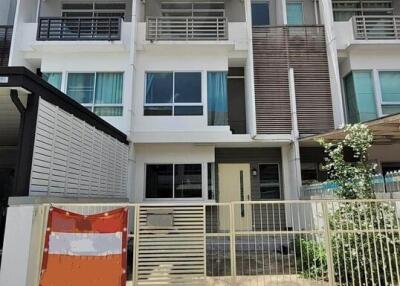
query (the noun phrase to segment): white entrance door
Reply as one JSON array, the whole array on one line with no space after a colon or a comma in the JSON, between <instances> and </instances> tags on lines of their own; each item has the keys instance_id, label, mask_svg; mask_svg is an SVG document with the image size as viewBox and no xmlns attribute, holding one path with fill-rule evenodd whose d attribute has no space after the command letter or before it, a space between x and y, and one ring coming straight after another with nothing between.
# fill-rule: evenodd
<instances>
[{"instance_id":1,"label":"white entrance door","mask_svg":"<svg viewBox=\"0 0 400 286\"><path fill-rule=\"evenodd\" d=\"M239 201L250 201L251 199L250 165L251 164L218 164L218 176L219 196L219 200L221 203ZM252 227L252 208L250 204L238 205L240 204L235 204L234 211L234 217L236 230L250 230ZM228 229L229 227L229 217L224 213L219 213L221 228Z\"/></svg>"}]
</instances>

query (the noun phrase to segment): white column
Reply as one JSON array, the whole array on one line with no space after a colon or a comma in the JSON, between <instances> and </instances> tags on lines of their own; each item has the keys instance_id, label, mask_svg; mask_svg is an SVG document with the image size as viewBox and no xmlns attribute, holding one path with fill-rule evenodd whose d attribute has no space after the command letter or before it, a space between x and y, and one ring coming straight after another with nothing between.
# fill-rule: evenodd
<instances>
[{"instance_id":1,"label":"white column","mask_svg":"<svg viewBox=\"0 0 400 286\"><path fill-rule=\"evenodd\" d=\"M39 276L40 258L41 251L40 251L42 235L43 217L42 209L34 206L18 206L9 206L7 213L6 226L3 248L2 261L0 273L0 285L15 286L25 286L36 285Z\"/></svg>"},{"instance_id":2,"label":"white column","mask_svg":"<svg viewBox=\"0 0 400 286\"><path fill-rule=\"evenodd\" d=\"M281 0L282 15L282 19L283 25L287 25L287 10L286 3L287 5L287 0Z\"/></svg>"},{"instance_id":3,"label":"white column","mask_svg":"<svg viewBox=\"0 0 400 286\"><path fill-rule=\"evenodd\" d=\"M335 128L339 128L343 126L345 121L344 118L343 102L341 86L341 82L338 59L336 40L332 4L332 0L320 0L319 5L322 24L323 24L325 28L326 38L327 52L331 87L332 97L332 101L334 117Z\"/></svg>"}]
</instances>

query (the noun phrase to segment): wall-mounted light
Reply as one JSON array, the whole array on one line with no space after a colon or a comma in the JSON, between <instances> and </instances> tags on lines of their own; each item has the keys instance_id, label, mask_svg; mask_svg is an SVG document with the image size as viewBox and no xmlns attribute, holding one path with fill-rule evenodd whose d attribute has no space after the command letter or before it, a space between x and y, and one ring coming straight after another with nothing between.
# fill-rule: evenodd
<instances>
[{"instance_id":1,"label":"wall-mounted light","mask_svg":"<svg viewBox=\"0 0 400 286\"><path fill-rule=\"evenodd\" d=\"M252 176L257 176L258 174L258 172L256 168L253 168L251 172L252 174Z\"/></svg>"}]
</instances>

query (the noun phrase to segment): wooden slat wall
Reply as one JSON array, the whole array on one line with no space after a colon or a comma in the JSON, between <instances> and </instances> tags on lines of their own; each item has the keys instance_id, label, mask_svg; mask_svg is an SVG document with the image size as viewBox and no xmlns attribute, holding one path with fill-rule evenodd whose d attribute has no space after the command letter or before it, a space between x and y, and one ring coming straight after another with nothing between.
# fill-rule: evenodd
<instances>
[{"instance_id":1,"label":"wooden slat wall","mask_svg":"<svg viewBox=\"0 0 400 286\"><path fill-rule=\"evenodd\" d=\"M276 27L272 28L266 27L253 27L253 34L254 72L255 88L256 118L257 134L290 134L292 129L290 107L289 86L288 81L288 52L287 41L285 35L286 28Z\"/></svg>"},{"instance_id":2,"label":"wooden slat wall","mask_svg":"<svg viewBox=\"0 0 400 286\"><path fill-rule=\"evenodd\" d=\"M291 66L294 70L295 74L296 98L299 130L300 134L313 134L325 132L333 128L333 116L329 73L324 30L323 26L303 26L299 27L254 27L253 34L254 64L257 130L257 134L289 134L292 128L291 124L288 70Z\"/></svg>"}]
</instances>

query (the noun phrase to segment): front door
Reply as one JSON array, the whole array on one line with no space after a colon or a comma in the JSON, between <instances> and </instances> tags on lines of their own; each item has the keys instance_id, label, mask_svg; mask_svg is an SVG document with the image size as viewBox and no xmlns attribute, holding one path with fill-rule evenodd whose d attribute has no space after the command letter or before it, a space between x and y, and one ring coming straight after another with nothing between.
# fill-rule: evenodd
<instances>
[{"instance_id":1,"label":"front door","mask_svg":"<svg viewBox=\"0 0 400 286\"><path fill-rule=\"evenodd\" d=\"M251 201L250 164L218 164L218 175L219 197L219 201L222 203L230 202L247 201ZM234 217L236 229L247 230L252 228L252 208L250 204L238 205L240 204L235 204L234 211ZM225 213L219 213L221 228L228 229L229 227L229 216Z\"/></svg>"}]
</instances>

